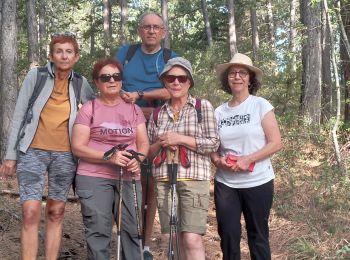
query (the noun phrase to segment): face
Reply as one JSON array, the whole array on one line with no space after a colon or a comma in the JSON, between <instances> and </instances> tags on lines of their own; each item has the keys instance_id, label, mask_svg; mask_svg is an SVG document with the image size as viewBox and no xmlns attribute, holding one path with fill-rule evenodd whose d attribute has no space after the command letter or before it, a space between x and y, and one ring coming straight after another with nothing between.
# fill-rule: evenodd
<instances>
[{"instance_id":1,"label":"face","mask_svg":"<svg viewBox=\"0 0 350 260\"><path fill-rule=\"evenodd\" d=\"M122 79L120 72L118 68L111 65L106 65L100 70L98 79L94 81L96 85L100 91L101 96L114 95L119 95L121 88L122 83L121 79Z\"/></svg>"},{"instance_id":2,"label":"face","mask_svg":"<svg viewBox=\"0 0 350 260\"><path fill-rule=\"evenodd\" d=\"M138 33L144 45L152 47L156 47L160 46L161 42L162 38L163 40L165 36L165 30L164 25L161 18L156 15L153 14L149 14L144 17L143 22L138 28Z\"/></svg>"},{"instance_id":3,"label":"face","mask_svg":"<svg viewBox=\"0 0 350 260\"><path fill-rule=\"evenodd\" d=\"M52 61L55 65L56 69L60 71L68 71L72 69L74 65L79 59L79 53L76 53L72 44L67 42L68 43L56 43L53 47L53 51L50 55L50 61Z\"/></svg>"},{"instance_id":4,"label":"face","mask_svg":"<svg viewBox=\"0 0 350 260\"><path fill-rule=\"evenodd\" d=\"M228 73L228 83L231 89L232 93L244 92L246 91L249 93L248 87L250 83L250 76L249 71L246 67L237 65L234 65L229 68Z\"/></svg>"},{"instance_id":5,"label":"face","mask_svg":"<svg viewBox=\"0 0 350 260\"><path fill-rule=\"evenodd\" d=\"M165 86L170 93L172 99L173 98L182 98L186 97L187 98L189 90L191 84L190 80L187 75L186 70L180 67L174 67L168 71L165 76L162 77L162 80L165 85Z\"/></svg>"}]
</instances>

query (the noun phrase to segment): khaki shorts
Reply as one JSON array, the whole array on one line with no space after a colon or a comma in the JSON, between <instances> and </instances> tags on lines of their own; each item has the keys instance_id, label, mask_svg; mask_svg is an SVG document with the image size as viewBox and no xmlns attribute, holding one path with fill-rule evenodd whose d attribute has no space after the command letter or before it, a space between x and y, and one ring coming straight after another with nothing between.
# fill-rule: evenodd
<instances>
[{"instance_id":1,"label":"khaki shorts","mask_svg":"<svg viewBox=\"0 0 350 260\"><path fill-rule=\"evenodd\" d=\"M210 181L203 181L189 180L183 181L179 180L176 184L177 194L177 208L178 230L181 232L186 232L204 235L206 231L207 218L209 203L209 199ZM156 186L157 200L157 204L162 233L169 233L170 229L169 225L170 219L172 198L171 193L170 185L168 181L157 181Z\"/></svg>"}]
</instances>

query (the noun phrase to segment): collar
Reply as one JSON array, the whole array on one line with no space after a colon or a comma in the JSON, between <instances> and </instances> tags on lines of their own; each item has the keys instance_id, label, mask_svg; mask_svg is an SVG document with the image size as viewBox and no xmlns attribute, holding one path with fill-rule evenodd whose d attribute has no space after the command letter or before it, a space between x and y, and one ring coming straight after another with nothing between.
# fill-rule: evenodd
<instances>
[{"instance_id":1,"label":"collar","mask_svg":"<svg viewBox=\"0 0 350 260\"><path fill-rule=\"evenodd\" d=\"M192 97L191 93L190 95L189 93L188 98L185 104L186 105L188 104L193 106L194 108L196 103L196 98ZM172 100L167 100L169 101L166 101L164 105L160 108L162 109L164 108L168 109L169 108L170 110L170 101Z\"/></svg>"},{"instance_id":2,"label":"collar","mask_svg":"<svg viewBox=\"0 0 350 260\"><path fill-rule=\"evenodd\" d=\"M53 62L49 61L46 65L47 69L48 67L48 72L50 77L55 78L55 64ZM73 80L74 74L73 70L71 70L69 76L68 75L68 80L71 81Z\"/></svg>"}]
</instances>

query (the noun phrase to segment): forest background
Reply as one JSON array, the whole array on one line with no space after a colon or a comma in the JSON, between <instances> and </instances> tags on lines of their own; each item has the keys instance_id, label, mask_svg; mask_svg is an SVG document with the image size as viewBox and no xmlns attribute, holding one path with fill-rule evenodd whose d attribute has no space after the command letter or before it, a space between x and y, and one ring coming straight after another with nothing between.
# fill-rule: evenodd
<instances>
[{"instance_id":1,"label":"forest background","mask_svg":"<svg viewBox=\"0 0 350 260\"><path fill-rule=\"evenodd\" d=\"M284 149L272 158L276 174L276 190L273 213L296 226L303 225L303 232L285 242L288 259L350 259L350 184L349 180L350 128L350 1L304 0L265 0L259 1L237 0L195 0L191 1L175 0L170 1L138 0L131 1L121 0L1 0L0 5L0 159L4 155L9 127L17 96L22 81L29 69L47 62L48 45L51 33L68 31L76 33L81 49L81 56L75 70L89 79L93 63L98 57L113 56L121 44L137 42L137 19L143 11L152 10L161 13L168 24L169 33L163 44L191 61L195 76L194 95L210 100L215 107L231 98L221 90L215 75L215 65L229 61L235 52L246 53L264 73L263 88L257 93L273 103L282 132ZM3 191L0 198L0 214L10 214L5 204ZM6 227L0 221L0 231L6 232ZM1 190L7 189L0 183Z\"/></svg>"}]
</instances>

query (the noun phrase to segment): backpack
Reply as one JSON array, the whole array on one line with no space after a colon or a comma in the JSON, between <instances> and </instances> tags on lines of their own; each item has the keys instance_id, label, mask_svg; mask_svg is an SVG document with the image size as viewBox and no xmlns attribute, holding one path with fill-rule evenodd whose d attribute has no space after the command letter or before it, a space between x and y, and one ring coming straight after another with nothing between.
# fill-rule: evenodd
<instances>
[{"instance_id":1,"label":"backpack","mask_svg":"<svg viewBox=\"0 0 350 260\"><path fill-rule=\"evenodd\" d=\"M197 98L196 97L195 108L197 114L197 118L199 125L202 121L202 117L201 106L201 99ZM152 117L154 122L157 128L158 126L158 118L161 107L159 106L153 110L153 117Z\"/></svg>"},{"instance_id":2,"label":"backpack","mask_svg":"<svg viewBox=\"0 0 350 260\"><path fill-rule=\"evenodd\" d=\"M131 60L134 55L136 51L141 45L142 44L132 44L134 45L130 45L128 49L124 63L125 66L130 60ZM163 55L164 63L168 63L167 62L171 57L172 52L171 50L167 48L163 48Z\"/></svg>"},{"instance_id":3,"label":"backpack","mask_svg":"<svg viewBox=\"0 0 350 260\"><path fill-rule=\"evenodd\" d=\"M26 125L31 122L33 115L32 109L35 102L43 88L46 82L48 75L48 68L46 67L38 67L37 70L37 79L33 90L32 95L29 100L26 112L21 123L19 130L15 147L18 147L19 142L24 136L24 131L23 131ZM83 80L82 76L74 72L73 73L73 87L76 99L77 105L78 106L80 102L81 92L81 91Z\"/></svg>"}]
</instances>

